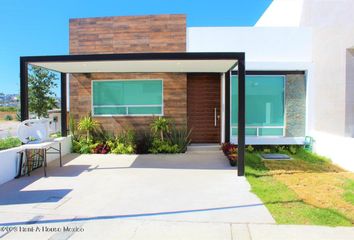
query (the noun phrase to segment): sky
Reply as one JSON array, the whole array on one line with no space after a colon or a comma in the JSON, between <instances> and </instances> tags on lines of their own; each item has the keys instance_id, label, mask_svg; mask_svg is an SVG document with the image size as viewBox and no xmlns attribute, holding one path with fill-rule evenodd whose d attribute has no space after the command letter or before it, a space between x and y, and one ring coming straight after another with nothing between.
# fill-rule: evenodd
<instances>
[{"instance_id":1,"label":"sky","mask_svg":"<svg viewBox=\"0 0 354 240\"><path fill-rule=\"evenodd\" d=\"M270 4L272 0L58 0L0 0L0 93L19 93L19 56L44 55L64 55L69 53L68 47L69 45L69 18L93 17L139 15L154 14L187 14L187 27L214 26L253 26L265 10ZM54 91L58 93L58 88Z\"/></svg>"}]
</instances>

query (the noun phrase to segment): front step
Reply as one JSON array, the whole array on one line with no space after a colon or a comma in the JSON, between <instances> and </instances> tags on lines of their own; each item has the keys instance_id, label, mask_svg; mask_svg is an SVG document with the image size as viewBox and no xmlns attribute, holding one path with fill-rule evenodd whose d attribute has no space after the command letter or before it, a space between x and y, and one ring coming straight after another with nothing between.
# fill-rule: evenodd
<instances>
[{"instance_id":1,"label":"front step","mask_svg":"<svg viewBox=\"0 0 354 240\"><path fill-rule=\"evenodd\" d=\"M220 151L220 145L218 144L192 144L188 146L187 151L190 152L211 152Z\"/></svg>"}]
</instances>

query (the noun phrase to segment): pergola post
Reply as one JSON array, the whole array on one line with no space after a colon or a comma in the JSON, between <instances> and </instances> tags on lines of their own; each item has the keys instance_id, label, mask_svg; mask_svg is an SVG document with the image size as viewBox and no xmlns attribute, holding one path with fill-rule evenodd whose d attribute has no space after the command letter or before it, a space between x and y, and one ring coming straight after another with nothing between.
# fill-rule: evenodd
<instances>
[{"instance_id":1,"label":"pergola post","mask_svg":"<svg viewBox=\"0 0 354 240\"><path fill-rule=\"evenodd\" d=\"M61 135L64 136L62 137L67 136L67 74L65 73L61 73L61 95Z\"/></svg>"},{"instance_id":2,"label":"pergola post","mask_svg":"<svg viewBox=\"0 0 354 240\"><path fill-rule=\"evenodd\" d=\"M230 121L231 117L230 115L231 109L230 100L231 88L230 90L231 80L231 71L229 71L225 73L225 117L224 122L225 120L225 142L230 142Z\"/></svg>"},{"instance_id":3,"label":"pergola post","mask_svg":"<svg viewBox=\"0 0 354 240\"><path fill-rule=\"evenodd\" d=\"M20 100L21 108L20 106L21 114L21 121L23 121L29 119L29 115L28 92L28 61L27 63L24 59L20 58Z\"/></svg>"},{"instance_id":4,"label":"pergola post","mask_svg":"<svg viewBox=\"0 0 354 240\"><path fill-rule=\"evenodd\" d=\"M245 58L243 57L238 60L238 176L244 176L245 170Z\"/></svg>"}]
</instances>

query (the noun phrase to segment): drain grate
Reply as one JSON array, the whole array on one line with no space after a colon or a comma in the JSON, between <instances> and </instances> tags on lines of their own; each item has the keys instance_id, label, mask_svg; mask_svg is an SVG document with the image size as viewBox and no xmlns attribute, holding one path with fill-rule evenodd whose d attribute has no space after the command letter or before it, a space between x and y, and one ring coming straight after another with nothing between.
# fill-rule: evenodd
<instances>
[{"instance_id":1,"label":"drain grate","mask_svg":"<svg viewBox=\"0 0 354 240\"><path fill-rule=\"evenodd\" d=\"M289 156L285 154L260 154L260 156L261 156L263 160L291 160L293 159Z\"/></svg>"}]
</instances>

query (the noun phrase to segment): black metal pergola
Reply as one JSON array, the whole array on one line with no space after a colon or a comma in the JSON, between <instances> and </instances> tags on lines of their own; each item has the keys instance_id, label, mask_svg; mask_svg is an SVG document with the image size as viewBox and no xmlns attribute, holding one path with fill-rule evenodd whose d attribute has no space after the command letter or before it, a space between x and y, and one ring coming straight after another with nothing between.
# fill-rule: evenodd
<instances>
[{"instance_id":1,"label":"black metal pergola","mask_svg":"<svg viewBox=\"0 0 354 240\"><path fill-rule=\"evenodd\" d=\"M225 107L224 130L225 142L230 142L231 112L231 73L237 65L238 85L238 176L244 176L245 138L245 54L238 52L204 52L200 53L182 52L180 53L139 53L115 54L66 55L46 56L32 56L20 57L21 120L25 120L29 118L28 103L28 68L29 64L45 68L60 73L61 99L61 132L62 136L67 136L67 74L74 73L91 73L108 72L121 73L135 72L144 73L148 70L139 71L139 64L143 62L146 63L155 63L154 68L151 72L217 72L225 74L225 94L224 99ZM127 70L123 68L125 63L137 67ZM159 64L164 63L167 69L158 70Z\"/></svg>"}]
</instances>

